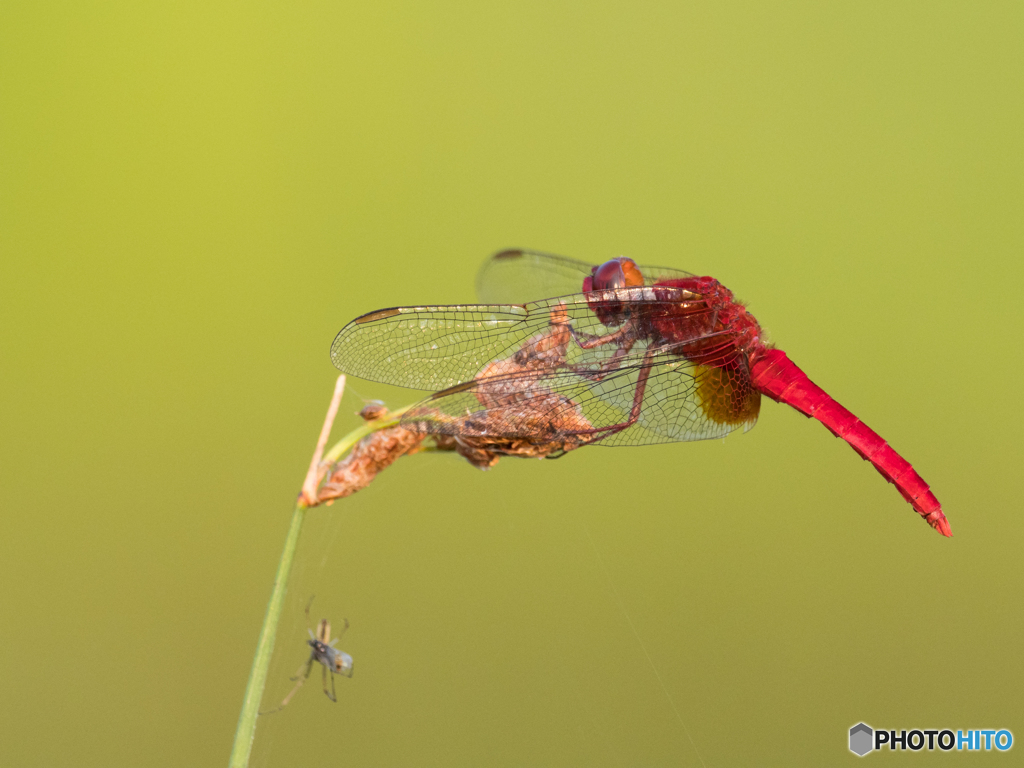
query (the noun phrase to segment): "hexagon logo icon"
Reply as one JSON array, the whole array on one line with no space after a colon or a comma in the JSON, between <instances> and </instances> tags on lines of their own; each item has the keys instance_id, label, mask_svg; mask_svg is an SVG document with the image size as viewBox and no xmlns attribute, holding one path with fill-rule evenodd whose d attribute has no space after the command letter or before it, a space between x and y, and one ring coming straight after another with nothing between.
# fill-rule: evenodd
<instances>
[{"instance_id":1,"label":"hexagon logo icon","mask_svg":"<svg viewBox=\"0 0 1024 768\"><path fill-rule=\"evenodd\" d=\"M859 756L864 756L873 750L873 731L871 727L862 722L850 728L849 734L849 747L850 751Z\"/></svg>"}]
</instances>

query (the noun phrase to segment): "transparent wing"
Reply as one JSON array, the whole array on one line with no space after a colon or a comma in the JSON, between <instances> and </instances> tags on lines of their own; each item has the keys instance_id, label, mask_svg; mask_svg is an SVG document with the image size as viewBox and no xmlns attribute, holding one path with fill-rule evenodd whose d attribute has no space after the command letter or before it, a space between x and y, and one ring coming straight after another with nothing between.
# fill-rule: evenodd
<instances>
[{"instance_id":1,"label":"transparent wing","mask_svg":"<svg viewBox=\"0 0 1024 768\"><path fill-rule=\"evenodd\" d=\"M477 295L479 300L489 303L517 303L578 293L582 290L583 281L599 263L582 261L556 255L521 249L498 252L484 263L477 275ZM665 267L640 265L639 269L644 276L646 286L668 279L692 277L691 273Z\"/></svg>"},{"instance_id":2,"label":"transparent wing","mask_svg":"<svg viewBox=\"0 0 1024 768\"><path fill-rule=\"evenodd\" d=\"M585 444L626 445L715 438L755 423L761 398L751 385L746 356L739 351L732 331L715 329L718 310L688 289L659 285L569 295L521 304L405 307L382 310L359 317L342 329L332 346L332 360L342 370L355 376L413 388L441 390L406 413L401 423L408 428L434 434L476 438L489 451L503 437L545 448L534 455L549 455ZM576 269L569 260L540 255L546 264ZM659 280L686 274L654 273ZM515 446L498 446L498 450L520 450Z\"/></svg>"},{"instance_id":3,"label":"transparent wing","mask_svg":"<svg viewBox=\"0 0 1024 768\"><path fill-rule=\"evenodd\" d=\"M638 363L634 357L605 374L581 373L562 367L533 371L529 377L522 372L505 372L480 378L433 395L408 412L401 422L408 428L427 433L482 438L505 437L539 444L556 443L575 446L595 442L600 445L619 446L720 438L741 427L749 429L757 420L761 395L752 387L744 356L737 352L721 355L716 366L697 365L675 355L647 349Z\"/></svg>"},{"instance_id":4,"label":"transparent wing","mask_svg":"<svg viewBox=\"0 0 1024 768\"><path fill-rule=\"evenodd\" d=\"M605 445L638 445L676 441L689 441L720 438L739 428L746 431L753 427L759 414L760 396L751 383L746 358L739 352L724 352L718 357L722 365L698 365L677 357L658 356L653 363L645 386L638 419L635 425L613 433L599 443ZM623 422L615 420L628 414L636 401L637 383L642 366L637 366L609 382L599 381L584 400L590 419L602 427Z\"/></svg>"},{"instance_id":5,"label":"transparent wing","mask_svg":"<svg viewBox=\"0 0 1024 768\"><path fill-rule=\"evenodd\" d=\"M652 288L629 288L548 299L525 304L400 307L381 310L358 317L340 330L331 347L332 362L343 372L357 377L415 389L442 390L474 379L492 362L512 356L532 339L550 333L553 314L558 314L567 362L600 367L616 352L613 344L585 351L569 341L570 332L600 337L613 330L599 320L593 308L602 302L631 307L631 311L649 319L678 312L681 302L693 303L694 295L673 287ZM695 325L702 311L697 307L687 315ZM638 357L636 353L620 362L627 364ZM557 351L549 350L550 359Z\"/></svg>"},{"instance_id":6,"label":"transparent wing","mask_svg":"<svg viewBox=\"0 0 1024 768\"><path fill-rule=\"evenodd\" d=\"M478 273L476 283L477 296L482 302L495 303L534 301L548 297L574 294L582 291L584 278L591 274L592 263L529 250L515 249L499 252L485 261Z\"/></svg>"}]
</instances>

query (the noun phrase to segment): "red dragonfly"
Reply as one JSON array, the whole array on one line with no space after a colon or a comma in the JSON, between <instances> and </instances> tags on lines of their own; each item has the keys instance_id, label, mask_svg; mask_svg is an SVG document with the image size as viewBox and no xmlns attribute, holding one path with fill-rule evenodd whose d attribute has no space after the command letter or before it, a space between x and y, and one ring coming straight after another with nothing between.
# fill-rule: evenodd
<instances>
[{"instance_id":1,"label":"red dragonfly","mask_svg":"<svg viewBox=\"0 0 1024 768\"><path fill-rule=\"evenodd\" d=\"M533 251L510 250L497 253L481 268L477 288L483 304L387 308L358 317L342 329L330 348L333 362L340 370L358 377L411 388L438 391L404 415L400 424L416 431L486 442L498 453L554 456L583 445L632 445L719 438L739 428L750 429L757 420L762 393L823 423L881 473L931 526L947 537L952 533L938 501L912 466L878 435L814 383L780 350L763 341L760 325L731 292L713 278L662 267L642 266L623 256L598 265Z\"/></svg>"}]
</instances>

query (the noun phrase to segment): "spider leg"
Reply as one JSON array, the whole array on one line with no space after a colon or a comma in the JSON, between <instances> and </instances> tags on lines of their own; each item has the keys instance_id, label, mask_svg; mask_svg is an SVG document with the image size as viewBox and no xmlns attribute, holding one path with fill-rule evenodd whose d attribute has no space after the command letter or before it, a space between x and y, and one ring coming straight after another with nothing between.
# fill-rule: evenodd
<instances>
[{"instance_id":1,"label":"spider leg","mask_svg":"<svg viewBox=\"0 0 1024 768\"><path fill-rule=\"evenodd\" d=\"M303 681L310 675L313 662L315 658L315 654L311 653L310 657L305 664L299 667L294 676L290 677L291 680L296 680L302 677ZM305 673L302 674L303 667L305 667Z\"/></svg>"},{"instance_id":2,"label":"spider leg","mask_svg":"<svg viewBox=\"0 0 1024 768\"><path fill-rule=\"evenodd\" d=\"M334 642L339 641L349 627L349 623L346 617L344 620L344 625L340 633L332 640L330 644L333 645Z\"/></svg>"},{"instance_id":3,"label":"spider leg","mask_svg":"<svg viewBox=\"0 0 1024 768\"><path fill-rule=\"evenodd\" d=\"M296 684L286 697L283 699L281 704L279 708L282 709L287 705L305 681L307 677L302 677L297 680Z\"/></svg>"},{"instance_id":4,"label":"spider leg","mask_svg":"<svg viewBox=\"0 0 1024 768\"><path fill-rule=\"evenodd\" d=\"M331 692L328 692L327 687L327 681L328 669L325 665L323 668L323 689L325 694L331 701L336 703L337 699L334 693L334 675L332 670L331 672Z\"/></svg>"},{"instance_id":5,"label":"spider leg","mask_svg":"<svg viewBox=\"0 0 1024 768\"><path fill-rule=\"evenodd\" d=\"M262 711L258 714L265 715L275 713L281 710L287 705L303 684L310 674L312 662L312 657L309 662L305 665L306 669L305 675L301 675L303 667L302 666L297 670L296 675L289 679L297 681L295 685L282 701L280 705L274 709L267 711Z\"/></svg>"}]
</instances>

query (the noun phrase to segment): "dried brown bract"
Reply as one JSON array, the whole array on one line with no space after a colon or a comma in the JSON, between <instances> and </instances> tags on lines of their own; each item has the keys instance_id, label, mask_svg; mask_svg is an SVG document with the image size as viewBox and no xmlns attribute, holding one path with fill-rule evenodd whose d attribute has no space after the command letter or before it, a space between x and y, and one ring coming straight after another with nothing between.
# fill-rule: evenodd
<instances>
[{"instance_id":1,"label":"dried brown bract","mask_svg":"<svg viewBox=\"0 0 1024 768\"><path fill-rule=\"evenodd\" d=\"M436 394L425 405L408 412L402 421L410 428L433 435L439 449L455 451L480 469L492 467L502 455L535 458L558 456L585 443L584 435L593 434L593 427L575 401L544 387L545 376L564 365L571 334L564 306L558 305L550 312L550 324L547 330L530 338L511 356L488 364L473 381ZM465 412L461 416L446 412L434 404Z\"/></svg>"},{"instance_id":2,"label":"dried brown bract","mask_svg":"<svg viewBox=\"0 0 1024 768\"><path fill-rule=\"evenodd\" d=\"M568 316L562 304L551 309L549 328L525 341L513 355L488 364L473 380L435 394L423 404L405 413L400 425L382 429L361 440L346 458L329 470L330 476L317 493L316 503L329 503L365 488L377 474L402 456L420 451L424 439L431 436L438 450L455 452L480 469L492 468L502 456L542 458L559 456L586 443L595 430L576 402L543 386L547 374L564 366L571 335ZM359 414L369 422L389 417L385 404L372 400Z\"/></svg>"},{"instance_id":3,"label":"dried brown bract","mask_svg":"<svg viewBox=\"0 0 1024 768\"><path fill-rule=\"evenodd\" d=\"M481 437L473 437L450 435L435 435L434 439L439 450L456 452L474 466L484 470L494 466L501 456L515 456L529 458L544 458L561 454L577 446L568 447L565 443L536 443L519 438Z\"/></svg>"},{"instance_id":4,"label":"dried brown bract","mask_svg":"<svg viewBox=\"0 0 1024 768\"><path fill-rule=\"evenodd\" d=\"M557 457L586 443L572 432L590 429L590 424L571 400L555 394L535 392L533 396L518 403L486 409L460 417L451 417L426 408L409 412L410 426L431 432L439 450L454 451L478 468L487 469L497 463L499 455L529 458ZM418 417L423 421L412 421Z\"/></svg>"},{"instance_id":5,"label":"dried brown bract","mask_svg":"<svg viewBox=\"0 0 1024 768\"><path fill-rule=\"evenodd\" d=\"M401 456L417 452L426 435L411 431L400 426L395 426L377 431L358 442L346 457L335 466L326 482L319 490L317 497L317 503L331 502L336 499L346 497L366 487L375 477L377 473L389 466Z\"/></svg>"},{"instance_id":6,"label":"dried brown bract","mask_svg":"<svg viewBox=\"0 0 1024 768\"><path fill-rule=\"evenodd\" d=\"M477 383L475 394L481 405L487 408L507 406L517 403L526 403L540 395L542 402L529 403L530 410L539 414L546 404L543 400L543 395L550 395L550 391L543 386L542 378L564 365L571 334L568 318L564 305L556 305L549 314L549 329L530 338L511 356L489 364L474 378Z\"/></svg>"}]
</instances>

